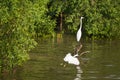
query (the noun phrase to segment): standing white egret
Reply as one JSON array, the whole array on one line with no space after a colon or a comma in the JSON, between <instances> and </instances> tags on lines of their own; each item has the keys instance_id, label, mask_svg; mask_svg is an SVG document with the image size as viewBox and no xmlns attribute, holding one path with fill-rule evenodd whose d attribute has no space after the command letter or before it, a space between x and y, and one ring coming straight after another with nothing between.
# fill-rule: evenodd
<instances>
[{"instance_id":1,"label":"standing white egret","mask_svg":"<svg viewBox=\"0 0 120 80\"><path fill-rule=\"evenodd\" d=\"M82 19L85 17L81 17L80 20L80 27L77 33L77 41L79 42L81 38L82 32L81 33L82 23Z\"/></svg>"}]
</instances>

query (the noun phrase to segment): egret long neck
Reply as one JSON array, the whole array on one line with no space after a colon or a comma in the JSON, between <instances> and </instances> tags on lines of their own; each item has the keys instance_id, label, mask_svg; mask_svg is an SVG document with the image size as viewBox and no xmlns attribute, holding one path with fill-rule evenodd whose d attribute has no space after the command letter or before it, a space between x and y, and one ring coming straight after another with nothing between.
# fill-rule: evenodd
<instances>
[{"instance_id":1,"label":"egret long neck","mask_svg":"<svg viewBox=\"0 0 120 80\"><path fill-rule=\"evenodd\" d=\"M80 31L82 27L82 19L80 19Z\"/></svg>"}]
</instances>

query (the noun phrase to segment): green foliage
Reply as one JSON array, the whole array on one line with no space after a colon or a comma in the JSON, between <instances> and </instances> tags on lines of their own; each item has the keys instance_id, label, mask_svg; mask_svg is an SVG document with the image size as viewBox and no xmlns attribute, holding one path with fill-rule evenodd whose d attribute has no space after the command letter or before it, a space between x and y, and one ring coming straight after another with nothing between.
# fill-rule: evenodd
<instances>
[{"instance_id":1,"label":"green foliage","mask_svg":"<svg viewBox=\"0 0 120 80\"><path fill-rule=\"evenodd\" d=\"M20 0L13 0L5 1L5 0L0 3L1 8L0 13L0 44L0 66L5 69L11 69L17 66L18 65L22 65L23 63L24 62L29 59L28 51L30 51L36 44L35 40L33 39L34 33L35 35L34 28L34 15L32 9L32 5L30 1L25 0L18 1Z\"/></svg>"},{"instance_id":2,"label":"green foliage","mask_svg":"<svg viewBox=\"0 0 120 80\"><path fill-rule=\"evenodd\" d=\"M82 31L87 35L91 37L91 36L100 37L110 37L108 38L114 37L118 37L120 33L119 29L120 22L119 24L120 19L119 14L120 14L119 10L119 0L111 1L113 0L106 0L108 1L100 0L59 0L61 1L55 0L50 0L49 7L49 15L52 16L53 19L56 20L59 18L61 12L63 13L63 17L64 27L65 31L69 31L73 33L76 33L78 29L79 22L80 16L84 16L86 18L83 21L83 27L85 31Z\"/></svg>"},{"instance_id":3,"label":"green foliage","mask_svg":"<svg viewBox=\"0 0 120 80\"><path fill-rule=\"evenodd\" d=\"M63 15L63 20L64 18L63 22L64 26L63 26L65 31L69 31L68 30L71 32L75 32L77 29L78 24L79 26L79 18L78 18L82 13L79 12L81 11L78 11L81 0L57 0L53 1L55 0L50 0L49 7L49 14L53 19L57 21L58 20L57 24L60 20L59 18L60 16L61 11Z\"/></svg>"},{"instance_id":4,"label":"green foliage","mask_svg":"<svg viewBox=\"0 0 120 80\"><path fill-rule=\"evenodd\" d=\"M54 31L55 21L50 19L52 18L49 16L47 16L48 9L47 8L47 2L48 4L49 0L19 0L5 0L0 2L0 67L5 67L5 69L10 69L18 65L22 65L24 61L28 60L29 58L28 52L36 45L36 43L34 39L37 34L37 37L45 36L50 34L51 35L52 35Z\"/></svg>"},{"instance_id":5,"label":"green foliage","mask_svg":"<svg viewBox=\"0 0 120 80\"><path fill-rule=\"evenodd\" d=\"M39 36L45 36L54 32L55 21L53 20L51 20L50 16L47 16L48 9L47 8L47 4L49 0L43 0L45 1L37 0L4 0L0 2L0 68L8 69L8 70L13 68L17 66L18 65L22 65L23 63L24 62L29 59L29 57L28 52L36 45L36 41L34 39L36 35Z\"/></svg>"},{"instance_id":6,"label":"green foliage","mask_svg":"<svg viewBox=\"0 0 120 80\"><path fill-rule=\"evenodd\" d=\"M41 22L36 21L35 24L36 28L35 29L37 38L38 37L46 37L48 35L52 35L54 33L55 21L51 20L50 19L50 18L43 15L41 19L43 21Z\"/></svg>"},{"instance_id":7,"label":"green foliage","mask_svg":"<svg viewBox=\"0 0 120 80\"><path fill-rule=\"evenodd\" d=\"M50 16L47 16L48 9L47 8L47 4L49 0L33 0L33 5L32 3L33 7L33 10L35 14L34 13L35 19L35 23L34 23L36 35L38 37L43 37L47 35L51 35L54 31L55 23L55 21L51 20Z\"/></svg>"},{"instance_id":8,"label":"green foliage","mask_svg":"<svg viewBox=\"0 0 120 80\"><path fill-rule=\"evenodd\" d=\"M93 36L98 37L110 37L108 38L115 37L119 37L120 35L120 26L119 28L120 22L119 24L120 20L119 13L120 15L120 9L119 0L106 0L108 1L102 0L1 0L0 3L0 68L5 67L3 68L10 69L18 65L22 65L24 61L28 60L29 58L28 52L36 45L35 39L34 41L35 36L39 37L43 37L50 34L51 36L54 32L54 30L55 26L59 24L61 20L60 19L62 18L62 22L64 31L67 32L76 33L79 27L80 19L81 15L82 16L86 17L83 20L83 31L82 32L91 37ZM62 13L62 17L61 16Z\"/></svg>"},{"instance_id":9,"label":"green foliage","mask_svg":"<svg viewBox=\"0 0 120 80\"><path fill-rule=\"evenodd\" d=\"M85 11L85 15L86 13L85 17L87 18L85 26L86 33L89 35L95 36L98 37L112 37L117 36L115 35L120 33L120 31L117 29L120 29L119 27L119 23L118 23L120 20L119 16L117 15L119 14L118 10L117 6L118 8L118 2L115 1L115 2L111 0L106 0L108 1L100 0L102 1L97 1L89 2L92 4L90 4L88 9L86 10Z\"/></svg>"}]
</instances>

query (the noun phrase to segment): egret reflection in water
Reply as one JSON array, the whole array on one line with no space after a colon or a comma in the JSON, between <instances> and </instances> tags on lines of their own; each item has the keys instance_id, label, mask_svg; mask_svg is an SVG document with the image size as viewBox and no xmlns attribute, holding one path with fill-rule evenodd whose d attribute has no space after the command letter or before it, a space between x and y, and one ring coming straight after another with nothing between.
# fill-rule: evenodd
<instances>
[{"instance_id":1,"label":"egret reflection in water","mask_svg":"<svg viewBox=\"0 0 120 80\"><path fill-rule=\"evenodd\" d=\"M77 73L76 74L76 78L75 76L74 80L81 80L81 75L83 72L80 66L76 66Z\"/></svg>"}]
</instances>

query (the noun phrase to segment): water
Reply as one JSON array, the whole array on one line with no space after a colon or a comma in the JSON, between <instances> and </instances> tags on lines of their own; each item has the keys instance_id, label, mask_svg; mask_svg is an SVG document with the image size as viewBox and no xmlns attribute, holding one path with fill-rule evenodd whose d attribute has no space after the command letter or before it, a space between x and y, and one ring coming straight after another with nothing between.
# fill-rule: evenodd
<instances>
[{"instance_id":1,"label":"water","mask_svg":"<svg viewBox=\"0 0 120 80\"><path fill-rule=\"evenodd\" d=\"M60 65L63 61L64 56L69 52L72 52L74 47L78 44L76 41L76 40L75 36L67 35L61 36L63 35L58 34L57 37L58 38L50 39L40 40L38 45L35 49L31 51L30 55L31 59L27 62L25 64L22 69L18 70L16 74L12 77L8 77L4 80L119 80L120 78L120 60L119 62L120 56L120 41L118 40L112 40L114 41L106 40L100 40L96 41L88 40L84 40L82 39L83 49L79 52L90 51L90 53L88 53L79 58L80 62L81 62L80 66L76 66L68 64L64 67Z\"/></svg>"}]
</instances>

